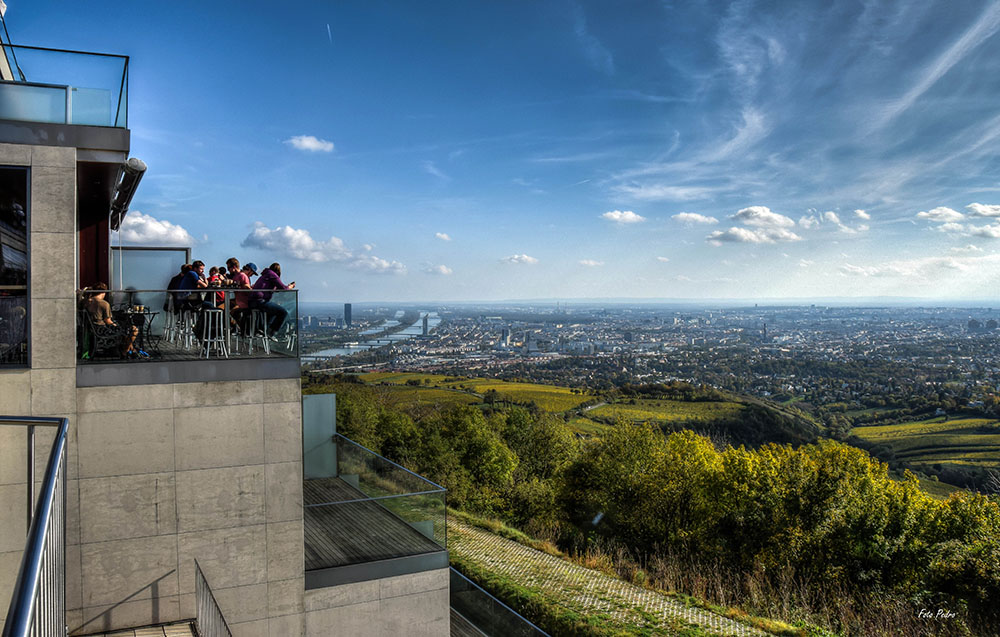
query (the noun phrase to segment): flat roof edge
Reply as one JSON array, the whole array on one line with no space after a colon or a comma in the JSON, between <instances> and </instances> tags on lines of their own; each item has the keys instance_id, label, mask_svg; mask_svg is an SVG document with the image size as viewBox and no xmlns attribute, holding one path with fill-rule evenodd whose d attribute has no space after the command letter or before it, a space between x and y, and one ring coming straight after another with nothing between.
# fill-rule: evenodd
<instances>
[{"instance_id":1,"label":"flat roof edge","mask_svg":"<svg viewBox=\"0 0 1000 637\"><path fill-rule=\"evenodd\" d=\"M94 363L77 366L77 387L116 386L202 382L299 378L301 373L299 360L295 358L276 359L234 359L158 362Z\"/></svg>"},{"instance_id":2,"label":"flat roof edge","mask_svg":"<svg viewBox=\"0 0 1000 637\"><path fill-rule=\"evenodd\" d=\"M130 130L123 128L47 123L0 119L0 143L69 147L81 149L106 150L128 153L130 148Z\"/></svg>"}]
</instances>

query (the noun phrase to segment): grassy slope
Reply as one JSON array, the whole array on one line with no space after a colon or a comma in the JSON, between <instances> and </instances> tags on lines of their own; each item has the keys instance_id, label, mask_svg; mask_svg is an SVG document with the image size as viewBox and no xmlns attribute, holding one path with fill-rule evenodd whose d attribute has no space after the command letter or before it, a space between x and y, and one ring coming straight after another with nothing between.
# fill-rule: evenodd
<instances>
[{"instance_id":1,"label":"grassy slope","mask_svg":"<svg viewBox=\"0 0 1000 637\"><path fill-rule=\"evenodd\" d=\"M888 445L899 459L916 464L950 464L1000 468L1000 421L980 418L961 418L947 419L940 417L891 425L854 427L851 433L866 441Z\"/></svg>"}]
</instances>

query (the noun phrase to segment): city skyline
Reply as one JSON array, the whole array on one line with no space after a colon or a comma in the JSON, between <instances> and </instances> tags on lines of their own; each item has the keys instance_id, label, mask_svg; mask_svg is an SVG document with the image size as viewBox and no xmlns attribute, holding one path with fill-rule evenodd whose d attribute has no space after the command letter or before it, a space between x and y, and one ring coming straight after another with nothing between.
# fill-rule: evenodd
<instances>
[{"instance_id":1,"label":"city skyline","mask_svg":"<svg viewBox=\"0 0 1000 637\"><path fill-rule=\"evenodd\" d=\"M6 17L10 37L21 44L129 54L132 152L150 166L123 227L124 245L191 245L194 257L215 264L232 255L264 265L276 260L308 301L494 301L543 298L750 299L881 297L988 299L1000 275L1000 202L996 148L1000 125L995 109L1000 5L989 3L754 3L673 7L643 1L622 6L568 2L417 6L406 3L292 3L279 9L253 2L242 11L183 2L152 5L126 15L119 3L64 4L10 2Z\"/></svg>"}]
</instances>

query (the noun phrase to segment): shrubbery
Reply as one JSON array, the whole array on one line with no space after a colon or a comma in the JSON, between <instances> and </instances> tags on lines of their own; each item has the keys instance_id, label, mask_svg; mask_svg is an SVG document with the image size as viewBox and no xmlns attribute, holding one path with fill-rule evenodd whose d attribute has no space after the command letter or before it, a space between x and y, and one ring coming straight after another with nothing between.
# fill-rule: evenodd
<instances>
[{"instance_id":1,"label":"shrubbery","mask_svg":"<svg viewBox=\"0 0 1000 637\"><path fill-rule=\"evenodd\" d=\"M400 412L380 401L375 387L338 385L338 430L448 488L450 505L493 516L581 551L601 540L616 542L645 564L665 555L682 555L693 562L724 565L739 577L781 586L793 580L820 592L836 591L852 609L911 604L915 610L931 604L957 611L976 630L1000 623L1000 609L990 601L1000 599L1000 507L995 499L961 492L942 502L923 494L914 475L902 482L890 479L887 466L871 458L865 451L830 441L797 447L770 444L754 449L728 447L720 452L709 439L688 431L664 435L658 428L621 423L597 441L578 442L558 418L517 408L498 411L456 406L412 415ZM858 633L863 618L830 618L832 629Z\"/></svg>"}]
</instances>

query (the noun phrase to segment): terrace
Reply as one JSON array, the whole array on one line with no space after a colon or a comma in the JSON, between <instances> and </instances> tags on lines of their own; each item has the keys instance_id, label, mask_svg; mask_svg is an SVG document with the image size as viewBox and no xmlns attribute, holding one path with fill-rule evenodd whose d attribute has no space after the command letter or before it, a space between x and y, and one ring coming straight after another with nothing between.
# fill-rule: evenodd
<instances>
[{"instance_id":1,"label":"terrace","mask_svg":"<svg viewBox=\"0 0 1000 637\"><path fill-rule=\"evenodd\" d=\"M41 123L127 128L128 56L2 44L4 56L0 57L0 119ZM74 84L65 84L65 78L74 78Z\"/></svg>"},{"instance_id":2,"label":"terrace","mask_svg":"<svg viewBox=\"0 0 1000 637\"><path fill-rule=\"evenodd\" d=\"M338 434L334 434L325 444L319 457L307 450L306 477L303 484L306 588L316 588L432 569L447 567L446 490Z\"/></svg>"}]
</instances>

